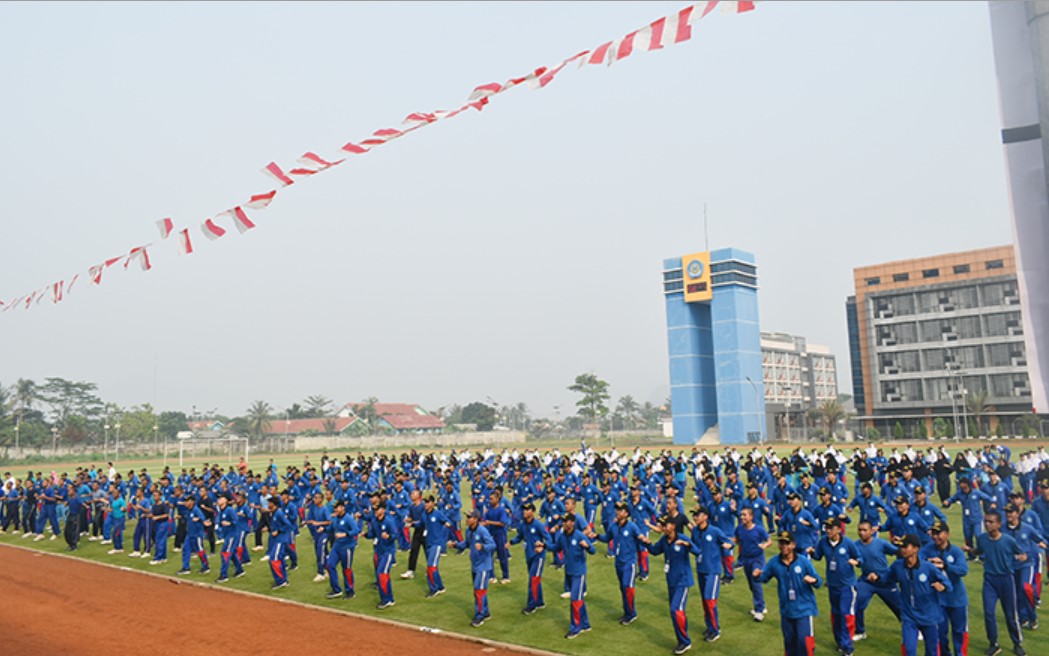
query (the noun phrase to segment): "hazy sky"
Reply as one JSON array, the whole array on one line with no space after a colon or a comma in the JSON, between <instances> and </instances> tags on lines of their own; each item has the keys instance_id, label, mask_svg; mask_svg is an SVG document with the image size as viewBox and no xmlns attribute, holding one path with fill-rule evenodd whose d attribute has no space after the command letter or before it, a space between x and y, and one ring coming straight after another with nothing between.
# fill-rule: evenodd
<instances>
[{"instance_id":1,"label":"hazy sky","mask_svg":"<svg viewBox=\"0 0 1049 656\"><path fill-rule=\"evenodd\" d=\"M685 3L265 3L0 4L0 222L0 298L6 301L80 271L81 279L65 302L0 313L0 383L54 376L95 381L108 401L240 414L257 398L281 408L314 393L345 402L373 396L432 407L492 398L500 403L526 402L537 415L569 414L576 396L565 389L578 373L592 371L610 382L612 395L662 403L669 390L661 260L703 249L702 206L708 204L710 246L750 249L758 258L762 329L802 334L838 355L840 390L851 393L844 306L854 266L1010 242L1011 237L986 3L764 3L745 16L710 15L696 25L692 42L603 67L569 68L544 90L513 89L485 108L427 128L282 192L268 210L251 214L259 229L206 243L197 226L203 219L273 185L258 170L272 159L288 165L306 150L326 155L414 112L456 108L476 85L518 76L634 30ZM86 267L159 237L153 222L167 215L190 227L198 252L180 257L172 240L152 248L153 271L109 270L99 288L83 285Z\"/></svg>"}]
</instances>

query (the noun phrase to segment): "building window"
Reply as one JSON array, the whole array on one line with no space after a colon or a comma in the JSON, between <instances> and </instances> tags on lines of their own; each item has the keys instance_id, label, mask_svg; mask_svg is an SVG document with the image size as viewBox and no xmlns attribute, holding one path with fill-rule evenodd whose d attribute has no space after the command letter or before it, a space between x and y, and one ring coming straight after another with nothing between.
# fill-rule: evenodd
<instances>
[{"instance_id":1,"label":"building window","mask_svg":"<svg viewBox=\"0 0 1049 656\"><path fill-rule=\"evenodd\" d=\"M927 269L922 271L922 277L927 279L928 278L932 278L939 277L939 272L940 274L938 267L933 269Z\"/></svg>"},{"instance_id":2,"label":"building window","mask_svg":"<svg viewBox=\"0 0 1049 656\"><path fill-rule=\"evenodd\" d=\"M1004 268L1003 260L995 260L987 261L985 264L987 270L1000 269Z\"/></svg>"},{"instance_id":3,"label":"building window","mask_svg":"<svg viewBox=\"0 0 1049 656\"><path fill-rule=\"evenodd\" d=\"M881 281L879 277L868 277L866 281L867 286L872 286L879 285Z\"/></svg>"},{"instance_id":4,"label":"building window","mask_svg":"<svg viewBox=\"0 0 1049 656\"><path fill-rule=\"evenodd\" d=\"M962 264L960 265L955 265L953 268L953 272L956 274L961 274L970 273L970 264Z\"/></svg>"},{"instance_id":5,"label":"building window","mask_svg":"<svg viewBox=\"0 0 1049 656\"><path fill-rule=\"evenodd\" d=\"M905 282L909 280L909 273L897 273L893 274L893 282Z\"/></svg>"}]
</instances>

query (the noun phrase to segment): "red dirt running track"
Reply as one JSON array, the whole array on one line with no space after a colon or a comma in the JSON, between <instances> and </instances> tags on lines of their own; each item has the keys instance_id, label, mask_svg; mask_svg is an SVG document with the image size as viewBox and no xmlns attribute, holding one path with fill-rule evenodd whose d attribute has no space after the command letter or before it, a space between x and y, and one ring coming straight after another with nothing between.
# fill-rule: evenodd
<instances>
[{"instance_id":1,"label":"red dirt running track","mask_svg":"<svg viewBox=\"0 0 1049 656\"><path fill-rule=\"evenodd\" d=\"M521 653L347 616L194 585L176 585L165 579L0 545L0 653L12 655L31 654L75 654L79 656L112 656L115 652L154 655L174 653L207 653L287 656L292 651L317 655L340 653L381 654L391 652L440 656L455 654L517 654Z\"/></svg>"}]
</instances>

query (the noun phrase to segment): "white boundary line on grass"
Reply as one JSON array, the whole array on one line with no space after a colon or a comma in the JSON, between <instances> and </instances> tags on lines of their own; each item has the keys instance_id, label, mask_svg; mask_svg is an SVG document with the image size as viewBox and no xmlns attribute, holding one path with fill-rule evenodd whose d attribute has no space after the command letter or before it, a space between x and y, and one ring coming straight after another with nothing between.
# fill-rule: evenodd
<instances>
[{"instance_id":1,"label":"white boundary line on grass","mask_svg":"<svg viewBox=\"0 0 1049 656\"><path fill-rule=\"evenodd\" d=\"M400 621L377 617L351 611L311 604L291 599L287 599L234 588L222 587L201 581L196 581L94 560L69 554L44 551L23 545L0 542L0 547L6 547L44 556L58 557L78 562L156 578L180 585L190 585L205 589L244 596L296 606L304 609L329 613L437 636L441 636L491 647L538 656L562 656L562 654L510 643L506 643L485 638L406 623Z\"/></svg>"}]
</instances>

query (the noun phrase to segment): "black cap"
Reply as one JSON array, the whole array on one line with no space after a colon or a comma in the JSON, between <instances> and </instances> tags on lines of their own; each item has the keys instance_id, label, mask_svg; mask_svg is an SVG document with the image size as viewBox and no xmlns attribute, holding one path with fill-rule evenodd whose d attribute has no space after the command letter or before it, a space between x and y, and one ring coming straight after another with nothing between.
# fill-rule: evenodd
<instances>
[{"instance_id":1,"label":"black cap","mask_svg":"<svg viewBox=\"0 0 1049 656\"><path fill-rule=\"evenodd\" d=\"M790 500L797 499L801 499L800 495L796 492L791 492L787 494L787 499Z\"/></svg>"},{"instance_id":2,"label":"black cap","mask_svg":"<svg viewBox=\"0 0 1049 656\"><path fill-rule=\"evenodd\" d=\"M1023 494L1021 492L1017 491L1013 491L1008 494L1008 498L1010 499L1017 498L1023 498Z\"/></svg>"},{"instance_id":3,"label":"black cap","mask_svg":"<svg viewBox=\"0 0 1049 656\"><path fill-rule=\"evenodd\" d=\"M1005 507L1005 512L1008 513L1018 513L1020 512L1019 507L1011 503Z\"/></svg>"},{"instance_id":4,"label":"black cap","mask_svg":"<svg viewBox=\"0 0 1049 656\"><path fill-rule=\"evenodd\" d=\"M432 494L427 494L423 499L424 502L435 502L436 500L435 496Z\"/></svg>"},{"instance_id":5,"label":"black cap","mask_svg":"<svg viewBox=\"0 0 1049 656\"><path fill-rule=\"evenodd\" d=\"M535 511L535 507L534 503L530 502L526 502L528 503L523 504L522 509L524 510L528 510Z\"/></svg>"},{"instance_id":6,"label":"black cap","mask_svg":"<svg viewBox=\"0 0 1049 656\"><path fill-rule=\"evenodd\" d=\"M921 540L917 535L911 534L907 534L897 538L893 542L899 547L908 546L921 547Z\"/></svg>"},{"instance_id":7,"label":"black cap","mask_svg":"<svg viewBox=\"0 0 1049 656\"><path fill-rule=\"evenodd\" d=\"M481 519L481 514L480 512L475 510L475 511L470 512L466 517L471 518L479 520Z\"/></svg>"},{"instance_id":8,"label":"black cap","mask_svg":"<svg viewBox=\"0 0 1049 656\"><path fill-rule=\"evenodd\" d=\"M562 518L562 521L565 522L569 521L576 522L576 517L574 513L565 513Z\"/></svg>"},{"instance_id":9,"label":"black cap","mask_svg":"<svg viewBox=\"0 0 1049 656\"><path fill-rule=\"evenodd\" d=\"M929 532L934 533L949 532L950 530L948 524L942 520L938 519L932 523L930 527Z\"/></svg>"},{"instance_id":10,"label":"black cap","mask_svg":"<svg viewBox=\"0 0 1049 656\"><path fill-rule=\"evenodd\" d=\"M831 494L831 493L830 489L825 486L824 486L819 489L818 493L821 495L827 494Z\"/></svg>"},{"instance_id":11,"label":"black cap","mask_svg":"<svg viewBox=\"0 0 1049 656\"><path fill-rule=\"evenodd\" d=\"M670 524L674 524L674 519L668 515L665 515L660 518L660 524L663 525Z\"/></svg>"},{"instance_id":12,"label":"black cap","mask_svg":"<svg viewBox=\"0 0 1049 656\"><path fill-rule=\"evenodd\" d=\"M896 504L907 503L909 504L909 499L904 495L898 495L894 500L895 505Z\"/></svg>"},{"instance_id":13,"label":"black cap","mask_svg":"<svg viewBox=\"0 0 1049 656\"><path fill-rule=\"evenodd\" d=\"M795 540L793 534L789 531L784 530L779 532L778 532L776 537L778 542L784 542L793 543Z\"/></svg>"},{"instance_id":14,"label":"black cap","mask_svg":"<svg viewBox=\"0 0 1049 656\"><path fill-rule=\"evenodd\" d=\"M693 509L692 514L694 517L700 514L704 514L709 517L710 514L707 508L700 506L698 506Z\"/></svg>"},{"instance_id":15,"label":"black cap","mask_svg":"<svg viewBox=\"0 0 1049 656\"><path fill-rule=\"evenodd\" d=\"M914 492L916 494L924 494L926 493L923 487L919 485L919 486L915 487Z\"/></svg>"},{"instance_id":16,"label":"black cap","mask_svg":"<svg viewBox=\"0 0 1049 656\"><path fill-rule=\"evenodd\" d=\"M618 511L619 510L629 510L629 505L622 501L617 501L614 505L614 509Z\"/></svg>"},{"instance_id":17,"label":"black cap","mask_svg":"<svg viewBox=\"0 0 1049 656\"><path fill-rule=\"evenodd\" d=\"M823 527L831 527L840 526L840 521L836 518L827 518L823 523Z\"/></svg>"}]
</instances>

